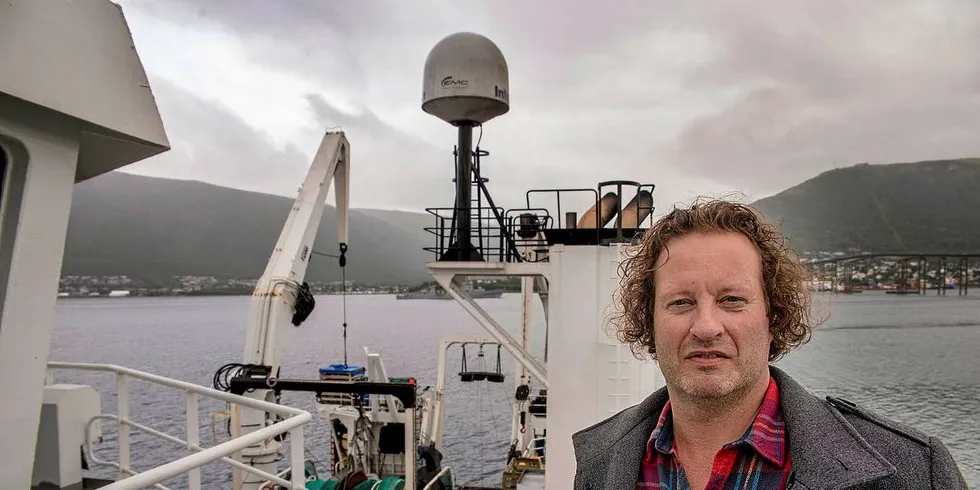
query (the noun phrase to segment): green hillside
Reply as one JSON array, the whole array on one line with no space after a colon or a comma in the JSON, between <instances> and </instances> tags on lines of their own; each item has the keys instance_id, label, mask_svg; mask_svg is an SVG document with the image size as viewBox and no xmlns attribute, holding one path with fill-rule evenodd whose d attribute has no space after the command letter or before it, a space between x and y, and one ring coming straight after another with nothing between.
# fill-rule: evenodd
<instances>
[{"instance_id":1,"label":"green hillside","mask_svg":"<svg viewBox=\"0 0 980 490\"><path fill-rule=\"evenodd\" d=\"M426 246L430 246L434 244L435 236L431 233L424 230L428 227L431 228L437 226L437 221L434 215L427 212L411 212L375 209L358 209L357 212L375 219L380 220L389 225L403 231L410 236L425 242Z\"/></svg>"},{"instance_id":2,"label":"green hillside","mask_svg":"<svg viewBox=\"0 0 980 490\"><path fill-rule=\"evenodd\" d=\"M159 280L178 275L209 275L221 278L256 278L261 275L293 202L290 198L236 190L197 182L152 178L114 172L76 185L74 194L63 265L63 275L124 275L143 280ZM347 279L376 284L413 284L430 279L424 264L433 257L421 248L429 244L421 228L414 232L408 228L391 224L392 219L384 219L384 212L351 212ZM315 251L337 254L335 208L327 206L315 241ZM312 281L332 281L341 279L335 259L315 255L306 277Z\"/></svg>"},{"instance_id":3,"label":"green hillside","mask_svg":"<svg viewBox=\"0 0 980 490\"><path fill-rule=\"evenodd\" d=\"M114 172L76 185L63 265L63 275L125 275L145 281L158 281L181 275L208 275L220 278L256 278L261 275L291 205L290 198L231 189L196 182L151 178ZM780 223L798 251L938 251L955 252L980 251L980 158L885 165L861 165L828 171L780 193L753 203L768 217ZM416 284L430 279L424 264L434 257L421 249L435 240L422 229L436 223L430 214L379 210L354 210L351 215L348 279L372 284ZM335 209L326 207L314 248L323 253L336 254ZM314 256L307 278L312 281L332 281L340 279L336 259Z\"/></svg>"},{"instance_id":4,"label":"green hillside","mask_svg":"<svg viewBox=\"0 0 980 490\"><path fill-rule=\"evenodd\" d=\"M828 171L771 197L760 200L753 204L768 217L781 224L797 251L840 251L855 249L865 252L919 251L964 252L980 251L980 167L980 159L962 159L883 165L860 164L850 167Z\"/></svg>"}]
</instances>

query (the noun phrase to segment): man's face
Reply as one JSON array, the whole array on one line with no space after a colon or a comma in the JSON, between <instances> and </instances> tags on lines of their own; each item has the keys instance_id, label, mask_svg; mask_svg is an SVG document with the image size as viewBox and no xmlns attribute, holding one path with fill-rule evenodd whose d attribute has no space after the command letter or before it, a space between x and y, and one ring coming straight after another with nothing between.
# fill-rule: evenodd
<instances>
[{"instance_id":1,"label":"man's face","mask_svg":"<svg viewBox=\"0 0 980 490\"><path fill-rule=\"evenodd\" d=\"M768 382L768 356L771 339L760 257L755 245L746 237L738 233L721 232L709 234L695 233L667 241L668 251L658 259L662 266L655 272L654 321L654 334L659 364L672 394L702 399L715 399L740 394L754 386Z\"/></svg>"}]
</instances>

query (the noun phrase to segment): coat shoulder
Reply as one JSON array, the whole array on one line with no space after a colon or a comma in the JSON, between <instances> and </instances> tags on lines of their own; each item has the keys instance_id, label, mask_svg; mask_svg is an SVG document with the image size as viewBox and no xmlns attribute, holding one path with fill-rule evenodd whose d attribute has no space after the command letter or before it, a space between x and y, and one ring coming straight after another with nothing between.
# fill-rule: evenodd
<instances>
[{"instance_id":1,"label":"coat shoulder","mask_svg":"<svg viewBox=\"0 0 980 490\"><path fill-rule=\"evenodd\" d=\"M956 489L967 489L966 483L954 459L942 441L919 430L871 411L843 398L828 396L826 400L861 436L871 447L891 464L897 471L894 479L882 488L920 488L925 485L929 485L933 488Z\"/></svg>"},{"instance_id":2,"label":"coat shoulder","mask_svg":"<svg viewBox=\"0 0 980 490\"><path fill-rule=\"evenodd\" d=\"M624 435L641 420L647 415L641 405L636 405L625 409L597 423L573 433L572 440L575 445L581 445L587 443L592 445L604 443L610 445L616 442L616 440Z\"/></svg>"},{"instance_id":3,"label":"coat shoulder","mask_svg":"<svg viewBox=\"0 0 980 490\"><path fill-rule=\"evenodd\" d=\"M575 464L574 488L578 490L606 488L634 488L636 479L644 452L646 443L657 420L657 407L661 406L666 397L665 392L657 392L639 404L625 409L573 434L572 439Z\"/></svg>"},{"instance_id":4,"label":"coat shoulder","mask_svg":"<svg viewBox=\"0 0 980 490\"><path fill-rule=\"evenodd\" d=\"M571 437L576 460L580 463L591 460L602 455L608 455L608 449L618 444L626 438L638 437L636 431L640 430L645 440L656 421L656 417L666 400L666 390L662 389L652 394L639 404L631 406L592 425L573 433Z\"/></svg>"},{"instance_id":5,"label":"coat shoulder","mask_svg":"<svg viewBox=\"0 0 980 490\"><path fill-rule=\"evenodd\" d=\"M840 397L826 396L827 402L842 415L860 432L866 432L868 428L876 428L875 435L882 440L877 442L905 443L925 448L930 447L930 437L917 429L888 418L864 408L849 400ZM866 436L870 434L862 434Z\"/></svg>"}]
</instances>

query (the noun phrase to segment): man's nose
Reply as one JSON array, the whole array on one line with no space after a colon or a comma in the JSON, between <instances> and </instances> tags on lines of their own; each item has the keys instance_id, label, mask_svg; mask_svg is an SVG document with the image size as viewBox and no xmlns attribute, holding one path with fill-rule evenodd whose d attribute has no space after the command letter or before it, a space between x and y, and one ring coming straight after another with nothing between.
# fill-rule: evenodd
<instances>
[{"instance_id":1,"label":"man's nose","mask_svg":"<svg viewBox=\"0 0 980 490\"><path fill-rule=\"evenodd\" d=\"M698 306L695 313L694 322L691 329L691 334L700 340L709 341L723 334L724 328L719 313L713 303L706 305L702 304Z\"/></svg>"}]
</instances>

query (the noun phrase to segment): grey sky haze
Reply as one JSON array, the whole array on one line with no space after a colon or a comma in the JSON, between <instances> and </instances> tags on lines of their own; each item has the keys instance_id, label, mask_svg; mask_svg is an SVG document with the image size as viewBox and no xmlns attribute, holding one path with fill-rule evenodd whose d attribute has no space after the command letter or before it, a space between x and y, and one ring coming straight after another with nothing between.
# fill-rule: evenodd
<instances>
[{"instance_id":1,"label":"grey sky haze","mask_svg":"<svg viewBox=\"0 0 980 490\"><path fill-rule=\"evenodd\" d=\"M127 168L126 172L203 181L231 187L294 196L325 128L342 126L352 143L352 205L408 210L451 205L455 129L420 110L422 66L429 49L440 39L458 30L485 34L500 47L509 62L511 112L484 125L482 145L492 152L483 169L499 206L520 206L527 187L591 187L601 180L623 178L657 183L655 198L660 210L698 195L742 192L749 200L769 195L829 169L862 162L885 163L980 155L980 3L974 0L874 1L733 0L580 2L402 2L121 0L158 101L174 150Z\"/></svg>"}]
</instances>

